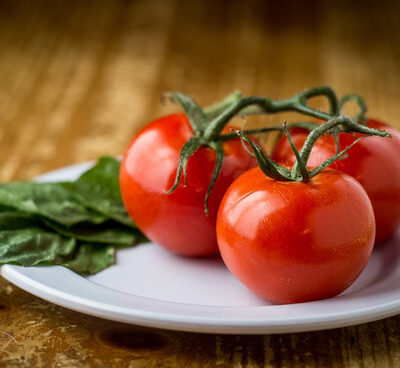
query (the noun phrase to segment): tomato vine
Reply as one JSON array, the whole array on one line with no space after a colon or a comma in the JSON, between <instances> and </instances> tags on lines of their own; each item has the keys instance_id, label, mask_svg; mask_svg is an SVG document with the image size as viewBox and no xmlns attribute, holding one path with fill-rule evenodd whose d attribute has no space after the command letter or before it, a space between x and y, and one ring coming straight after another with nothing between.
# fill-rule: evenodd
<instances>
[{"instance_id":1,"label":"tomato vine","mask_svg":"<svg viewBox=\"0 0 400 368\"><path fill-rule=\"evenodd\" d=\"M307 181L311 176L315 175L340 157L363 137L359 138L350 146L339 152L338 133L343 132L354 132L385 137L391 136L386 132L367 127L365 123L366 106L363 99L359 96L354 94L348 94L339 101L333 89L327 86L321 86L305 90L287 99L275 100L267 97L257 96L244 97L237 90L218 103L203 110L191 97L180 92L167 93L164 97L168 98L172 101L180 104L188 118L193 131L193 136L186 142L181 151L175 180L171 188L165 192L169 194L175 191L179 184L183 175L184 180L183 185L187 185L187 166L189 158L203 145L216 151L216 161L213 174L204 201L205 211L208 215L208 200L213 187L222 167L224 157L223 142L240 137L248 142L261 166L262 170L281 180ZM248 134L255 134L278 130L285 133L291 139L287 128L302 127L310 131L309 138L301 151L297 152L296 147L292 144L297 160L291 171L273 162L248 138ZM311 122L297 123L288 125L270 127L223 134L222 131L229 121L236 115L269 114L288 111L294 111L313 118L321 119L328 122L323 125ZM336 155L313 170L308 172L306 163L313 144L322 134L333 133L337 148ZM327 98L329 105L329 113L317 110L308 106L309 99L317 96L323 96ZM352 100L358 104L360 111L354 119L340 114L344 104Z\"/></svg>"}]
</instances>

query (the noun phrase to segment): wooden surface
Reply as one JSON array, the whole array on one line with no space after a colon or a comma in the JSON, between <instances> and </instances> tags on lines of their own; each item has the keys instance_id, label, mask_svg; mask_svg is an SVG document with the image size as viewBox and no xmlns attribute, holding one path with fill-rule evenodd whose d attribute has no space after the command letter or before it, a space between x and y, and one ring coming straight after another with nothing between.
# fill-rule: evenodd
<instances>
[{"instance_id":1,"label":"wooden surface","mask_svg":"<svg viewBox=\"0 0 400 368\"><path fill-rule=\"evenodd\" d=\"M211 103L237 88L248 94L262 94L277 98L287 97L305 88L324 84L331 85L338 93L357 92L366 98L371 116L378 117L400 128L400 28L398 18L400 7L398 2L298 1L191 1L177 0L141 1L11 1L0 1L0 181L31 179L36 175L58 167L95 158L104 154L121 154L136 130L151 119L174 110L175 106L160 104L160 93L170 90L181 90L192 95L202 104ZM173 332L128 326L85 316L50 304L30 295L0 279L0 366L9 367L84 367L343 367L400 367L400 316L364 325L314 333L256 336L221 336ZM282 122L282 116L266 119L252 118L249 124L260 125L266 122Z\"/></svg>"}]
</instances>

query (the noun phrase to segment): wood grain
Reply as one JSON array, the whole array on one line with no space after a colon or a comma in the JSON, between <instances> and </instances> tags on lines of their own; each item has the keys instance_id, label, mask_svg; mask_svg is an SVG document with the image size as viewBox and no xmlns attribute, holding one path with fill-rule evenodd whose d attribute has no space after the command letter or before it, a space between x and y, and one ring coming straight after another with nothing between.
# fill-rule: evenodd
<instances>
[{"instance_id":1,"label":"wood grain","mask_svg":"<svg viewBox=\"0 0 400 368\"><path fill-rule=\"evenodd\" d=\"M399 112L400 90L400 51L399 2L299 1L205 1L163 0L139 1L9 1L0 1L0 181L24 180L54 168L95 158L103 154L121 154L136 130L155 117L177 110L176 106L160 104L160 95L167 90L181 90L192 95L204 106L238 88L247 94L262 94L277 98L287 97L305 88L324 84L331 85L340 94L355 92L362 94L368 103L369 113L400 128ZM373 323L341 329L311 333L257 336L227 336L181 333L128 326L85 316L50 304L28 294L0 279L0 366L9 367L256 367L400 367L400 317L394 317ZM281 122L286 116L279 115L267 118L251 117L250 125ZM324 106L322 101L316 101L314 106Z\"/></svg>"}]
</instances>

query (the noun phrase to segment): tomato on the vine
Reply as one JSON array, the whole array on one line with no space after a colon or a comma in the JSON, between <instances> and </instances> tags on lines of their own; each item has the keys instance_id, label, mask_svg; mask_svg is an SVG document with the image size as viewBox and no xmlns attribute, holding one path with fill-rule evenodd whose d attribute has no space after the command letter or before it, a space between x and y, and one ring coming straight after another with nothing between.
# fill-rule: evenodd
<instances>
[{"instance_id":1,"label":"tomato on the vine","mask_svg":"<svg viewBox=\"0 0 400 368\"><path fill-rule=\"evenodd\" d=\"M123 158L120 174L120 185L123 201L128 212L139 228L149 239L175 253L188 256L204 256L218 253L215 225L219 204L227 188L240 174L257 165L255 159L248 155L238 138L221 143L224 155L222 167L208 200L208 215L204 212L205 205L204 201L212 178L216 160L216 150L201 145L187 161L187 186L182 175L176 189L170 194L165 193L173 186L177 173L180 154L183 147L194 134L186 114L173 114L154 121L143 128L132 140ZM223 132L230 129L226 127Z\"/></svg>"},{"instance_id":2,"label":"tomato on the vine","mask_svg":"<svg viewBox=\"0 0 400 368\"><path fill-rule=\"evenodd\" d=\"M400 224L400 133L387 125L369 118L366 125L371 128L387 130L393 137L393 139L382 139L376 136L363 140L350 149L345 157L334 162L330 167L341 171L357 179L365 189L371 201L374 210L376 222L376 243L381 243L388 239L398 228ZM333 134L321 136L314 146L308 161L309 167L314 167L335 154L336 146ZM295 162L296 158L287 138L283 136L278 140L271 158L286 165L291 165ZM296 128L291 131L291 136L298 149L302 147L308 135L308 131ZM353 135L345 133L339 133L339 149L349 146L360 134Z\"/></svg>"},{"instance_id":3,"label":"tomato on the vine","mask_svg":"<svg viewBox=\"0 0 400 368\"><path fill-rule=\"evenodd\" d=\"M327 169L312 177L308 182L282 181L269 178L257 167L241 175L228 189L221 204L217 221L217 236L221 255L228 269L247 287L260 296L276 303L297 303L332 297L342 292L358 277L368 260L373 248L375 229L374 215L369 198L359 183L351 177L338 171Z\"/></svg>"}]
</instances>

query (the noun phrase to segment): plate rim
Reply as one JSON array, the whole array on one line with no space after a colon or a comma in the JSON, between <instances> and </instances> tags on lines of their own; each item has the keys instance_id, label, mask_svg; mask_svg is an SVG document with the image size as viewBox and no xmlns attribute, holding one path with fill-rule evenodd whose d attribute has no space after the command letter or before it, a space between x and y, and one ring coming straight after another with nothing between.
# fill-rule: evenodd
<instances>
[{"instance_id":1,"label":"plate rim","mask_svg":"<svg viewBox=\"0 0 400 368\"><path fill-rule=\"evenodd\" d=\"M14 265L5 265L0 268L0 274L13 284L30 293L47 301L65 308L93 316L125 323L151 327L190 332L230 334L271 334L305 332L338 328L374 321L398 314L400 307L400 299L358 309L336 313L329 313L325 315L325 319L321 321L321 316L300 317L291 315L290 310L313 303L324 303L335 298L314 302L285 305L253 306L249 307L235 306L216 306L198 305L165 301L126 293L94 283L79 275L67 269L64 270L85 281L94 289L110 292L138 300L146 300L154 306L163 306L182 307L186 310L190 309L217 310L221 312L232 311L242 312L246 310L254 310L266 312L272 308L288 308L288 314L285 319L248 319L218 318L207 316L191 316L179 314L163 313L132 308L117 306L103 302L94 301L90 299L68 294L64 291L41 284L25 275L21 270L28 270L35 267L25 267ZM49 266L45 268L62 268L62 266Z\"/></svg>"},{"instance_id":2,"label":"plate rim","mask_svg":"<svg viewBox=\"0 0 400 368\"><path fill-rule=\"evenodd\" d=\"M31 294L55 304L75 311L106 319L143 326L191 332L231 334L262 334L291 333L313 331L344 327L374 321L392 316L400 313L400 294L397 299L353 310L325 314L325 319L321 320L321 315L296 317L292 310L299 307L317 303L326 304L333 300L339 303L342 296L314 302L284 305L252 306L248 307L238 306L210 306L173 302L135 295L116 290L93 282L61 266L46 266L47 269L59 268L73 275L75 279L82 279L93 290L100 293L111 293L121 297L121 301L126 297L137 302L147 301L154 305L164 307L176 307L180 310L200 309L204 311L217 310L221 312L254 310L267 312L274 309L286 309L288 314L285 319L250 319L218 318L207 316L191 316L187 314L162 313L149 310L142 310L135 307L123 307L88 299L81 296L71 295L62 290L42 284L28 276L30 270L41 270L37 267L25 267L14 265L2 265L0 269L0 274L11 283ZM63 167L43 174L34 179L38 181L48 180L53 181L60 175L67 175L72 179L86 169L93 165L94 161L89 161Z\"/></svg>"}]
</instances>

